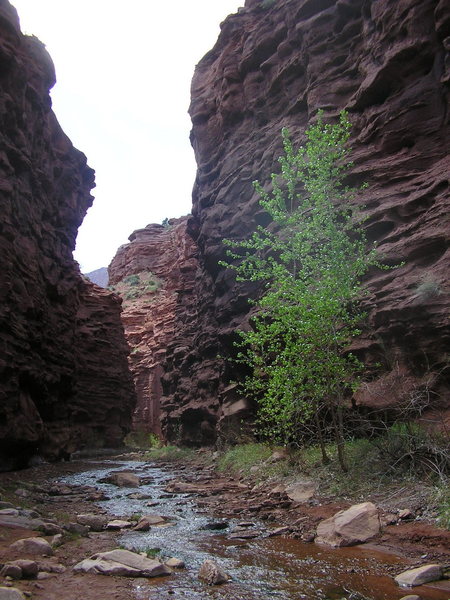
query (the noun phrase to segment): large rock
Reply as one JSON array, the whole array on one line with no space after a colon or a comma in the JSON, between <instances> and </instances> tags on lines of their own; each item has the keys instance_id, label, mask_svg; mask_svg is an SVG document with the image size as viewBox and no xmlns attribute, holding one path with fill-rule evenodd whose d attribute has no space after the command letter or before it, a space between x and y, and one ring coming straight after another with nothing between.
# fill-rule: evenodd
<instances>
[{"instance_id":1,"label":"large rock","mask_svg":"<svg viewBox=\"0 0 450 600\"><path fill-rule=\"evenodd\" d=\"M24 554L35 555L39 555L43 556L45 555L52 556L54 553L52 548L48 541L43 538L37 537L32 537L18 540L9 546L11 549Z\"/></svg>"},{"instance_id":2,"label":"large rock","mask_svg":"<svg viewBox=\"0 0 450 600\"><path fill-rule=\"evenodd\" d=\"M449 334L448 173L450 169L448 116L450 68L448 59L449 14L447 0L380 0L376 2L296 0L276 3L265 9L259 0L247 0L244 8L224 21L217 43L197 65L191 87L192 142L198 167L188 232L198 246L199 265L192 287L180 290L172 332L161 363L162 396L159 400L164 437L198 444L211 442L224 410L228 414L237 401L229 398L229 384L242 376L239 364L230 364L220 358L235 353L233 332L239 327L246 327L250 308L247 299L257 293L256 284L237 282L233 273L218 264L225 254L224 238L244 239L259 224L267 224L267 220L251 182L256 179L269 186L271 173L280 168L276 159L281 153L281 127L288 127L296 145L305 142L303 132L321 107L326 120L335 120L340 109L348 109L352 124L352 168L348 183L368 182L369 188L355 201L364 206L365 226L369 240L376 241L385 262L405 265L390 271L371 270L366 279L369 291L365 302L368 314L364 335L354 342L354 351L373 372L373 379L354 400L361 405L392 406L422 395L448 410L449 385L446 370ZM136 328L143 327L141 320L136 316ZM427 376L431 364L435 377Z\"/></svg>"},{"instance_id":3,"label":"large rock","mask_svg":"<svg viewBox=\"0 0 450 600\"><path fill-rule=\"evenodd\" d=\"M394 578L396 582L399 586L410 587L416 586L441 579L443 574L443 567L438 564L428 564L412 569L403 572Z\"/></svg>"},{"instance_id":4,"label":"large rock","mask_svg":"<svg viewBox=\"0 0 450 600\"><path fill-rule=\"evenodd\" d=\"M305 502L309 500L313 497L315 493L317 488L317 484L313 481L307 480L302 481L298 481L286 487L285 492L287 494L288 498L295 502Z\"/></svg>"},{"instance_id":5,"label":"large rock","mask_svg":"<svg viewBox=\"0 0 450 600\"><path fill-rule=\"evenodd\" d=\"M26 599L23 593L19 590L15 588L7 587L0 587L0 600L26 600Z\"/></svg>"},{"instance_id":6,"label":"large rock","mask_svg":"<svg viewBox=\"0 0 450 600\"><path fill-rule=\"evenodd\" d=\"M140 483L139 477L133 473L123 471L125 472L114 472L104 480L108 482L118 486L119 487L139 487Z\"/></svg>"},{"instance_id":7,"label":"large rock","mask_svg":"<svg viewBox=\"0 0 450 600\"><path fill-rule=\"evenodd\" d=\"M109 552L100 553L95 555L89 559L84 560L73 567L74 571L107 575L116 575L136 577L153 577L165 575L169 575L171 571L168 567L156 560L146 558L140 555L130 551L117 549Z\"/></svg>"},{"instance_id":8,"label":"large rock","mask_svg":"<svg viewBox=\"0 0 450 600\"><path fill-rule=\"evenodd\" d=\"M351 507L344 511L340 511L330 518L323 521L318 525L317 530L316 542L326 544L334 547L349 546L364 542L372 538L380 532L380 524L378 511L375 505L369 502L365 502Z\"/></svg>"},{"instance_id":9,"label":"large rock","mask_svg":"<svg viewBox=\"0 0 450 600\"><path fill-rule=\"evenodd\" d=\"M207 559L202 564L198 574L199 579L203 580L209 585L219 585L228 582L230 578L223 570L218 564L211 560Z\"/></svg>"},{"instance_id":10,"label":"large rock","mask_svg":"<svg viewBox=\"0 0 450 600\"><path fill-rule=\"evenodd\" d=\"M105 527L108 521L108 517L98 514L88 513L86 514L79 514L76 518L78 523L82 525L87 526L93 531L98 532L102 531Z\"/></svg>"},{"instance_id":11,"label":"large rock","mask_svg":"<svg viewBox=\"0 0 450 600\"><path fill-rule=\"evenodd\" d=\"M0 470L25 466L33 455L42 455L50 459L66 458L74 451L84 446L118 446L129 429L131 413L135 398L127 363L128 352L120 319L121 304L118 297L84 280L72 255L78 228L93 200L90 191L94 185L94 171L86 165L86 156L75 149L60 127L51 107L49 91L55 82L54 66L43 44L35 36L26 36L21 33L17 13L7 0L0 0L0 7L0 169L0 326L2 341L0 364Z\"/></svg>"}]
</instances>

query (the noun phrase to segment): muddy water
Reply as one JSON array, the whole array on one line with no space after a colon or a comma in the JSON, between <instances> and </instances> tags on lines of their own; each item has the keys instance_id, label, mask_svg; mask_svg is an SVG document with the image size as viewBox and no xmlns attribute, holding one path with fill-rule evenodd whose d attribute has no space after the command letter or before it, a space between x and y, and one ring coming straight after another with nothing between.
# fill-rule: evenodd
<instances>
[{"instance_id":1,"label":"muddy water","mask_svg":"<svg viewBox=\"0 0 450 600\"><path fill-rule=\"evenodd\" d=\"M188 567L168 577L149 580L140 579L133 583L136 600L168 599L199 600L264 600L268 599L291 600L397 600L411 592L399 588L390 577L379 575L387 565L398 565L398 573L403 569L403 561L397 557L360 547L336 549L305 543L285 537L267 537L267 526L254 522L252 528L262 532L259 538L246 541L228 539L229 534L238 526L239 520L230 520L228 528L220 532L203 529L212 519L201 511L187 494L166 495L164 489L168 481L183 474L175 468L166 470L150 463L136 462L103 462L91 470L67 477L64 481L81 485L95 485L104 490L111 499L97 503L111 514L123 517L135 514L159 514L171 519L169 526L153 527L147 532L127 532L121 538L121 546L138 551L158 549L161 558L175 557L182 559ZM233 579L227 585L208 587L197 579L197 571L206 558L214 559ZM149 481L135 490L98 482L113 470L130 470ZM420 595L423 600L449 600L450 592L429 586L414 587L414 593ZM152 497L148 499L131 499L126 496L136 491ZM148 507L149 502L158 503Z\"/></svg>"}]
</instances>

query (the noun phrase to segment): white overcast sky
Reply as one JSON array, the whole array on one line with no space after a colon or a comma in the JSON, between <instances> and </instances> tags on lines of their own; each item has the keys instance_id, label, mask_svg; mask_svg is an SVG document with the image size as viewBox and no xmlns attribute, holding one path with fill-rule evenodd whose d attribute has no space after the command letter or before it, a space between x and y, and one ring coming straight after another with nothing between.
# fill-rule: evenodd
<instances>
[{"instance_id":1,"label":"white overcast sky","mask_svg":"<svg viewBox=\"0 0 450 600\"><path fill-rule=\"evenodd\" d=\"M80 228L75 256L84 273L108 265L118 247L126 241L131 232L148 224L189 213L196 166L189 142L190 120L187 114L191 79L195 65L213 46L219 33L219 23L244 4L244 0L68 0L10 0L18 11L23 32L36 35L45 44L55 63L57 82L52 91L53 108L62 127L77 148L86 154L89 164L96 172L95 200Z\"/></svg>"}]
</instances>

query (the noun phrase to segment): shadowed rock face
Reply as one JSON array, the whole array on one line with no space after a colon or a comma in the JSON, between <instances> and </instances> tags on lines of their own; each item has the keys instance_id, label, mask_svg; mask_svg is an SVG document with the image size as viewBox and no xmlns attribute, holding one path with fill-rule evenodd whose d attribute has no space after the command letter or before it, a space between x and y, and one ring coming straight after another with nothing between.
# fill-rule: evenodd
<instances>
[{"instance_id":1,"label":"shadowed rock face","mask_svg":"<svg viewBox=\"0 0 450 600\"><path fill-rule=\"evenodd\" d=\"M0 201L1 208L0 245L1 276L0 281L0 469L24 464L32 454L41 454L49 458L58 458L84 446L118 445L129 428L134 393L127 365L127 348L120 319L120 299L83 279L72 256L78 227L93 199L89 192L94 185L94 172L86 165L86 157L74 148L60 127L52 111L49 90L55 82L54 66L43 45L36 38L21 35L15 9L5 0L0 0Z\"/></svg>"},{"instance_id":2,"label":"shadowed rock face","mask_svg":"<svg viewBox=\"0 0 450 600\"><path fill-rule=\"evenodd\" d=\"M258 224L268 223L251 183L256 178L267 184L271 172L277 170L276 158L281 154L281 128L287 125L295 141L303 143L302 133L320 107L331 121L345 108L353 124L352 139L354 165L348 183L357 184L367 181L370 187L357 202L365 205L367 237L376 241L387 264L406 263L395 270L371 272L366 280L369 286L367 331L355 343L355 350L369 366L381 361L384 377L403 372L402 390L413 376L412 390L429 385L431 371L434 390L446 405L449 370L444 371L449 351L448 302L449 175L450 171L448 117L450 9L446 0L375 0L277 0L265 10L259 1L247 0L245 8L225 20L216 46L198 63L193 80L190 112L193 123L191 138L198 166L193 195L193 213L187 229L199 246L200 265L197 277L195 316L181 313L175 329L184 343L175 342L168 348L164 389L168 401L163 425L169 437L176 435L199 444L209 442L223 411L231 415L236 404L235 388L228 382L240 376L217 357L231 352L232 331L245 324L248 313L247 297L256 292L248 285L235 282L234 275L217 264L224 256L223 238L244 238ZM377 391L368 386L361 391L357 402L376 402ZM389 386L392 402L396 401L396 386Z\"/></svg>"}]
</instances>

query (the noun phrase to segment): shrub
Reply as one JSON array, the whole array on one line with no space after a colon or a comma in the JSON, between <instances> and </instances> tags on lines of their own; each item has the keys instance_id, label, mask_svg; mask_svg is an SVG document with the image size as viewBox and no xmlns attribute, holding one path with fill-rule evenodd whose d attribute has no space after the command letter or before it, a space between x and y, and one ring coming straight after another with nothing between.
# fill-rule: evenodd
<instances>
[{"instance_id":1,"label":"shrub","mask_svg":"<svg viewBox=\"0 0 450 600\"><path fill-rule=\"evenodd\" d=\"M131 286L135 286L139 285L140 281L140 278L138 274L133 274L128 276L123 279L123 282Z\"/></svg>"}]
</instances>

